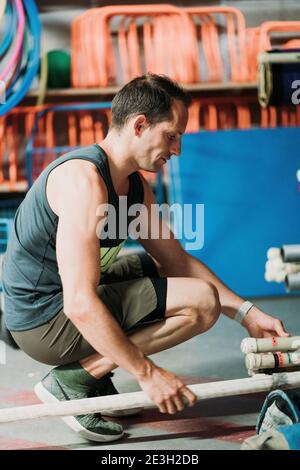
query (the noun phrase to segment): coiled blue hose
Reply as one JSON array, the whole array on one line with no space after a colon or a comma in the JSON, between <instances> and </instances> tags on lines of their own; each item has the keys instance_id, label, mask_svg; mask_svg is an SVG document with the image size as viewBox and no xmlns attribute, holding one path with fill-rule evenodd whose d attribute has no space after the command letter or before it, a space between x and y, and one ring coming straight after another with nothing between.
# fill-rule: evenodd
<instances>
[{"instance_id":1,"label":"coiled blue hose","mask_svg":"<svg viewBox=\"0 0 300 470\"><path fill-rule=\"evenodd\" d=\"M26 17L26 22L28 26L27 31L28 33L29 51L26 64L25 69L21 68L23 55L21 53L20 62L15 71L15 75L10 86L8 87L6 95L6 101L4 104L0 104L0 116L6 114L22 100L29 90L32 83L39 69L40 55L40 45L41 27L37 8L35 4L34 0L24 0L23 5ZM8 7L5 12L9 11L12 17L16 17L16 11L12 8ZM23 77L17 89L14 91L14 87L21 77ZM8 34L4 36L6 41L4 49L7 48L6 43L8 42L7 38ZM12 22L13 26L15 21L13 18ZM4 39L1 46L3 48Z\"/></svg>"},{"instance_id":2,"label":"coiled blue hose","mask_svg":"<svg viewBox=\"0 0 300 470\"><path fill-rule=\"evenodd\" d=\"M6 90L6 96L10 96L19 80L21 80L24 75L26 71L27 65L29 58L29 54L30 52L29 47L28 28L26 28L24 34L23 43L23 47L22 56L18 63L17 67L15 71L13 80L12 82ZM26 24L27 26L27 21Z\"/></svg>"},{"instance_id":3,"label":"coiled blue hose","mask_svg":"<svg viewBox=\"0 0 300 470\"><path fill-rule=\"evenodd\" d=\"M10 6L9 2L8 1L6 8L6 26L4 36L2 41L0 45L0 58L2 58L9 48L13 39L15 36L17 25L17 16L14 7L14 5Z\"/></svg>"}]
</instances>

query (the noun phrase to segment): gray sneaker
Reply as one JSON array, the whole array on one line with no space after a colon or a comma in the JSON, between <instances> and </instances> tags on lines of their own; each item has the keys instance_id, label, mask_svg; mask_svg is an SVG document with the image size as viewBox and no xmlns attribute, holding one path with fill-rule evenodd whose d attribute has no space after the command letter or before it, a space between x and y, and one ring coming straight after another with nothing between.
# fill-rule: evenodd
<instances>
[{"instance_id":1,"label":"gray sneaker","mask_svg":"<svg viewBox=\"0 0 300 470\"><path fill-rule=\"evenodd\" d=\"M36 394L41 401L48 403L67 400L74 400L92 397L112 394L112 386L116 393L118 393L114 387L109 377L105 376L101 379L96 379L89 374L81 367L79 363L74 363L57 367L51 370L34 388ZM119 424L107 421L103 419L100 413L89 414L67 417L62 417L63 421L83 438L99 442L104 442L113 441L121 438L124 434L123 427Z\"/></svg>"}]
</instances>

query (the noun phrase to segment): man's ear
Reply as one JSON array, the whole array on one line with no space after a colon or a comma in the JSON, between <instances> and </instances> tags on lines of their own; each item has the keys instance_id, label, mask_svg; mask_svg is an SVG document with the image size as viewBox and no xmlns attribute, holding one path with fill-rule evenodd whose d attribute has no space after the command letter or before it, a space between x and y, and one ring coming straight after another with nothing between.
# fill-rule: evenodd
<instances>
[{"instance_id":1,"label":"man's ear","mask_svg":"<svg viewBox=\"0 0 300 470\"><path fill-rule=\"evenodd\" d=\"M145 115L137 115L134 121L134 131L136 136L140 136L145 128L147 127L147 121Z\"/></svg>"}]
</instances>

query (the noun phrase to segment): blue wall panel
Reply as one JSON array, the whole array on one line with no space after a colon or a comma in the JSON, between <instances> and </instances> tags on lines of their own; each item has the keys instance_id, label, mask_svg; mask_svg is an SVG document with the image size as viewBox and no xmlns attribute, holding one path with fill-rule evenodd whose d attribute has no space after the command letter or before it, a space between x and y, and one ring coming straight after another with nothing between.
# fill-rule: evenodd
<instances>
[{"instance_id":1,"label":"blue wall panel","mask_svg":"<svg viewBox=\"0 0 300 470\"><path fill-rule=\"evenodd\" d=\"M267 249L271 246L279 246L283 244L300 243L300 195L296 178L296 172L300 167L300 128L280 128L261 130L204 132L184 135L182 153L180 157L173 157L169 164L171 202L205 204L204 247L197 251L190 251L193 255L205 262L226 284L242 296L257 296L283 294L285 290L283 284L267 283L264 279L264 270Z\"/></svg>"}]
</instances>

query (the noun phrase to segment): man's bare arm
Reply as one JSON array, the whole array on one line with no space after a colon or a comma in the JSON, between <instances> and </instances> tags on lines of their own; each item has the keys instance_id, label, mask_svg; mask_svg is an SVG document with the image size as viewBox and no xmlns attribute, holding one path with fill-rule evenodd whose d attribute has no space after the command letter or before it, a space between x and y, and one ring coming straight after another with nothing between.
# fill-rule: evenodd
<instances>
[{"instance_id":1,"label":"man's bare arm","mask_svg":"<svg viewBox=\"0 0 300 470\"><path fill-rule=\"evenodd\" d=\"M57 259L63 287L64 303L64 311L85 338L100 354L131 373L136 377L141 386L158 406L161 411L174 412L169 400L178 404L175 409L180 409L180 402L182 407L184 395L190 404L194 404L196 397L174 374L158 367L126 336L117 322L102 301L98 298L96 290L100 280L100 263L99 250L100 246L96 231L97 224L101 221L96 216L97 207L102 203L106 203L107 199L106 189L102 180L96 171L84 162L78 166L73 164L73 168L57 185L56 207L59 218L57 237Z\"/></svg>"},{"instance_id":2,"label":"man's bare arm","mask_svg":"<svg viewBox=\"0 0 300 470\"><path fill-rule=\"evenodd\" d=\"M147 208L148 216L148 240L140 239L139 241L144 247L162 267L167 273L168 277L190 277L199 278L214 285L217 289L219 294L220 302L222 306L222 312L232 318L244 300L229 289L205 264L187 253L182 247L179 242L174 236L172 231L163 220L160 220L160 228L159 233L165 235L166 239L161 238L157 239L151 239L150 235L151 231L151 224L158 222L150 219L151 210L151 205L156 203L152 190L147 182L143 179L144 185L144 203Z\"/></svg>"},{"instance_id":3,"label":"man's bare arm","mask_svg":"<svg viewBox=\"0 0 300 470\"><path fill-rule=\"evenodd\" d=\"M139 241L144 247L162 267L169 277L188 277L199 278L209 283L214 285L218 292L222 311L229 318L233 319L237 311L245 300L236 294L225 285L205 264L186 252L175 238L172 232L164 221L160 220L160 233L169 234L165 239L151 239L151 224L156 222L151 220L150 216L151 212L151 205L156 203L153 193L147 181L143 177L144 191L144 203L148 210L148 239L140 239ZM243 322L243 324L251 335L259 337L262 335L274 335L284 336L286 334L281 321L264 313L254 305Z\"/></svg>"},{"instance_id":4,"label":"man's bare arm","mask_svg":"<svg viewBox=\"0 0 300 470\"><path fill-rule=\"evenodd\" d=\"M95 215L98 205L106 202L106 189L96 171L88 165L81 162L79 165L74 165L74 169L69 171L65 176L62 187L58 186L57 209L59 218L56 245L58 265L63 287L64 305L64 312L68 316L90 344L101 354L135 375L143 372L147 365L147 360L144 355L125 335L115 319L97 296L96 291L100 281L100 246L96 231L101 219Z\"/></svg>"}]
</instances>

